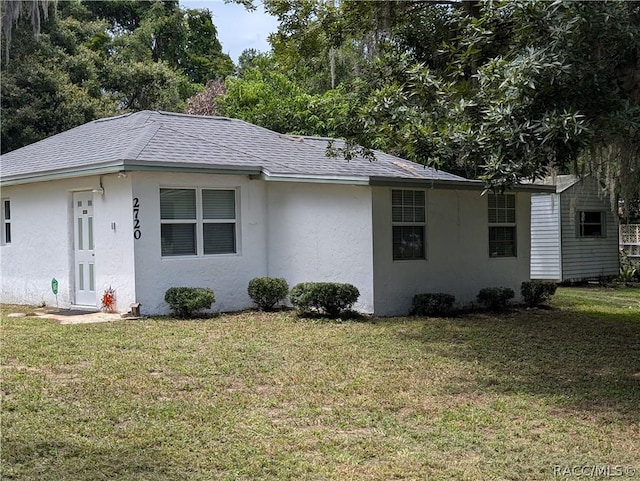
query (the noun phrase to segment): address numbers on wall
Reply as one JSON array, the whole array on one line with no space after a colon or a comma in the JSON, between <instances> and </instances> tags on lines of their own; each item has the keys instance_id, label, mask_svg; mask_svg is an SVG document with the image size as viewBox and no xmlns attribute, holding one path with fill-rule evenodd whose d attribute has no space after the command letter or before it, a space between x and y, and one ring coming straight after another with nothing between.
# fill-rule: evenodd
<instances>
[{"instance_id":1,"label":"address numbers on wall","mask_svg":"<svg viewBox=\"0 0 640 481\"><path fill-rule=\"evenodd\" d=\"M141 238L141 230L139 216L140 207L140 203L139 198L135 197L133 199L133 237L137 240Z\"/></svg>"}]
</instances>

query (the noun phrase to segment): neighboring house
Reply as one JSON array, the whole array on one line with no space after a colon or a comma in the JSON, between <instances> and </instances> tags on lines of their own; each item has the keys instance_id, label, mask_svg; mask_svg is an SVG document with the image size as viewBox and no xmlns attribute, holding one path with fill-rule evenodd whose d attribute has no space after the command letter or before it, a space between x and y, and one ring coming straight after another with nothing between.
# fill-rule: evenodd
<instances>
[{"instance_id":1,"label":"neighboring house","mask_svg":"<svg viewBox=\"0 0 640 481\"><path fill-rule=\"evenodd\" d=\"M379 315L405 314L415 293L448 291L462 304L473 302L479 289L490 286L509 286L518 292L521 282L529 279L530 217L530 193L541 188L526 184L505 195L482 195L482 184L378 152L375 161L357 158L350 161L326 156L327 139L283 135L234 119L144 111L94 121L1 156L2 205L1 295L4 302L100 308L102 293L111 286L115 291L118 311L126 312L137 301L145 314L169 312L163 293L171 286L207 286L215 290L217 311L239 310L253 306L247 293L248 281L257 276L284 277L291 286L302 281L329 281L353 283L361 292L357 309ZM50 289L52 277L59 281L58 299Z\"/></svg>"},{"instance_id":2,"label":"neighboring house","mask_svg":"<svg viewBox=\"0 0 640 481\"><path fill-rule=\"evenodd\" d=\"M544 279L562 282L595 279L618 275L619 269L618 225L617 214L612 211L609 197L604 194L596 179L590 176L559 175L552 179L547 179L546 183L556 185L556 193L533 193L531 199L531 279Z\"/></svg>"}]
</instances>

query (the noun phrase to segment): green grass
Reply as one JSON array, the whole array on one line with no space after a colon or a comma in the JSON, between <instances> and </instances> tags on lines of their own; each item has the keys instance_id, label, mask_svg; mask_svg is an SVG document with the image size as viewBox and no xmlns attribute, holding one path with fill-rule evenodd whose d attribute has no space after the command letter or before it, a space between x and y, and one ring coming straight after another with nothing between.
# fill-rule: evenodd
<instances>
[{"instance_id":1,"label":"green grass","mask_svg":"<svg viewBox=\"0 0 640 481\"><path fill-rule=\"evenodd\" d=\"M376 319L369 322L327 322L297 319L292 313L242 313L195 321L156 319L87 325L62 325L42 319L2 317L2 415L1 476L2 480L393 480L555 479L554 466L594 465L633 466L640 474L640 289L559 288L551 309L524 309L500 314L476 313L449 319L419 318Z\"/></svg>"}]
</instances>

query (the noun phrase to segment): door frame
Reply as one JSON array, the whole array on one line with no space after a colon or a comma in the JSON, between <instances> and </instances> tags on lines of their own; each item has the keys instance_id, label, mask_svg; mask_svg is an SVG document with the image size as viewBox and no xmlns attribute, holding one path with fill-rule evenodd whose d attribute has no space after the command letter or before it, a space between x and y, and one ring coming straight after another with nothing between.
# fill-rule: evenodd
<instances>
[{"instance_id":1,"label":"door frame","mask_svg":"<svg viewBox=\"0 0 640 481\"><path fill-rule=\"evenodd\" d=\"M96 308L98 300L96 288L95 233L95 225L94 221L95 215L95 201L93 192L89 190L72 192L72 224L71 229L73 236L72 250L73 256L72 268L73 288L73 297L74 305ZM79 214L80 210L84 211Z\"/></svg>"}]
</instances>

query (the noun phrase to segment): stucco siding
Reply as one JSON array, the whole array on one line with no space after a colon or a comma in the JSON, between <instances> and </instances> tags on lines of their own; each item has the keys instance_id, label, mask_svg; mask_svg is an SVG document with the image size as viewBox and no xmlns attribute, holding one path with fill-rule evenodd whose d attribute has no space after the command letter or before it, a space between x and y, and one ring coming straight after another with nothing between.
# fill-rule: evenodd
<instances>
[{"instance_id":1,"label":"stucco siding","mask_svg":"<svg viewBox=\"0 0 640 481\"><path fill-rule=\"evenodd\" d=\"M248 283L252 278L267 275L266 244L266 198L264 181L250 180L247 176L200 174L132 173L133 197L138 199L139 205L140 232L139 239L135 240L135 274L137 293L137 301L141 303L143 313L169 313L169 307L163 299L167 288L183 286L213 288L216 299L212 311L231 311L244 309L253 306L246 290ZM160 188L190 188L237 189L237 253L231 254L162 257L161 250L160 202Z\"/></svg>"},{"instance_id":2,"label":"stucco siding","mask_svg":"<svg viewBox=\"0 0 640 481\"><path fill-rule=\"evenodd\" d=\"M268 272L270 276L285 278L291 287L300 282L320 281L352 283L360 290L360 298L356 308L364 312L374 312L373 288L371 187L363 186L270 182L268 186Z\"/></svg>"},{"instance_id":3,"label":"stucco siding","mask_svg":"<svg viewBox=\"0 0 640 481\"><path fill-rule=\"evenodd\" d=\"M513 288L518 297L521 282L529 279L530 233L530 194L518 193L516 200L517 257L503 258L489 258L487 199L477 191L427 190L426 197L427 210L426 221L426 259L394 261L392 249L391 188L375 187L373 193L374 270L375 314L380 315L394 315L405 314L409 311L413 296L418 293L435 292L445 292L455 295L458 305L467 305L473 303L478 292L482 287L501 286Z\"/></svg>"},{"instance_id":4,"label":"stucco siding","mask_svg":"<svg viewBox=\"0 0 640 481\"><path fill-rule=\"evenodd\" d=\"M561 280L560 233L559 198L558 194L532 194L531 199L531 279Z\"/></svg>"},{"instance_id":5,"label":"stucco siding","mask_svg":"<svg viewBox=\"0 0 640 481\"><path fill-rule=\"evenodd\" d=\"M2 302L22 303L35 305L42 304L53 306L67 307L75 303L74 252L74 243L72 197L74 192L89 191L98 187L100 180L97 176L40 183L36 185L12 186L2 188L2 198L10 198L12 242L0 248L1 258L1 292ZM133 274L133 255L130 231L130 223L121 205L131 192L125 179L117 183L114 176L103 176L104 195L94 194L95 284L96 292L95 307L99 309L101 295L106 287L111 286L116 290L118 310L126 311L134 298L135 287L132 282ZM58 282L58 298L53 294L50 283L54 277Z\"/></svg>"},{"instance_id":6,"label":"stucco siding","mask_svg":"<svg viewBox=\"0 0 640 481\"><path fill-rule=\"evenodd\" d=\"M104 190L104 195L94 195L96 276L97 307L101 307L101 299L105 289L109 287L115 290L116 304L116 311L121 312L129 311L131 304L137 301L136 296L133 227L133 216L131 206L131 178L112 175L102 177L102 183Z\"/></svg>"},{"instance_id":7,"label":"stucco siding","mask_svg":"<svg viewBox=\"0 0 640 481\"><path fill-rule=\"evenodd\" d=\"M619 270L618 249L618 226L616 214L611 211L608 197L600 195L597 181L588 177L561 193L562 251L562 267L563 280L578 280L617 275ZM579 213L583 211L599 211L604 213L605 223L604 235L600 237L580 237Z\"/></svg>"}]
</instances>

